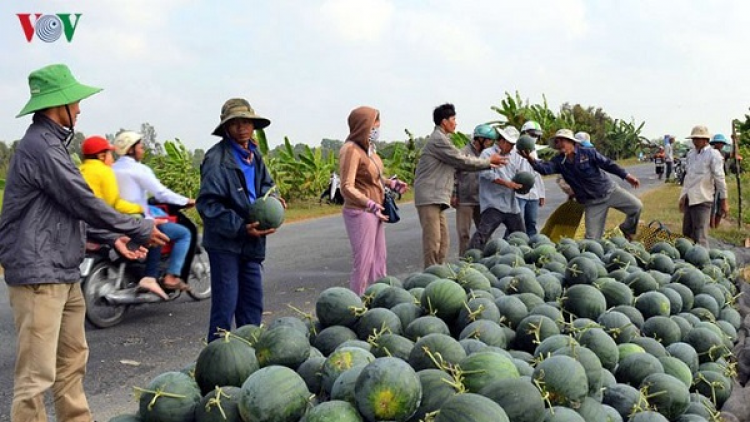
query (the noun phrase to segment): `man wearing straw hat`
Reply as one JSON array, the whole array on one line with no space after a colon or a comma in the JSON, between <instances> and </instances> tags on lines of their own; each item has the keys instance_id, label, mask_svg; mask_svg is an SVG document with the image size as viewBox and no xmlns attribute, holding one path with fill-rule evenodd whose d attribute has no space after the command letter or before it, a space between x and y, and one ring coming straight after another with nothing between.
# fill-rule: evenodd
<instances>
[{"instance_id":1,"label":"man wearing straw hat","mask_svg":"<svg viewBox=\"0 0 750 422\"><path fill-rule=\"evenodd\" d=\"M719 210L721 216L726 216L729 210L727 199L727 189L723 164L723 160L720 153L709 145L711 137L706 126L694 126L688 139L692 140L694 148L689 151L686 158L686 173L679 202L679 208L683 215L683 234L704 247L708 247L707 233L709 229L711 209L715 194L718 194Z\"/></svg>"},{"instance_id":2,"label":"man wearing straw hat","mask_svg":"<svg viewBox=\"0 0 750 422\"><path fill-rule=\"evenodd\" d=\"M234 98L226 101L221 110L219 123L212 134L222 139L209 149L201 166L201 186L196 202L196 207L204 223L203 244L208 253L211 269L211 279L212 293L207 342L217 339L216 333L221 330L231 330L233 324L238 327L248 324L260 325L263 311L262 265L266 254L266 236L275 232L275 229L260 229L258 222L248 221L251 205L276 187L257 147L254 132L270 125L270 120L257 114L246 99ZM285 207L284 199L278 198Z\"/></svg>"},{"instance_id":3,"label":"man wearing straw hat","mask_svg":"<svg viewBox=\"0 0 750 422\"><path fill-rule=\"evenodd\" d=\"M17 338L13 401L11 411L11 421L47 421L43 393L52 388L57 421L92 421L83 387L83 381L88 353L84 327L85 305L80 285L79 266L83 259L84 243L83 222L102 231L87 233L112 244L127 257L139 256L126 247L129 238L112 233L123 233L138 244L157 243L162 244L168 240L154 225L152 221L134 219L119 213L93 194L66 150L67 143L74 136L74 125L80 112L79 102L101 90L78 83L66 65L56 64L34 71L28 76L31 98L17 117L33 113L33 120L11 160L8 172L0 222L0 263L4 268L10 304L13 310Z\"/></svg>"},{"instance_id":4,"label":"man wearing straw hat","mask_svg":"<svg viewBox=\"0 0 750 422\"><path fill-rule=\"evenodd\" d=\"M561 129L556 132L554 139L561 153L552 158L549 162L538 161L526 152L519 153L529 161L534 169L543 175L560 173L569 185L577 201L585 206L585 237L589 239L599 239L603 236L608 210L614 208L624 213L626 217L619 227L625 237L630 240L635 235L642 207L640 200L612 181L606 172L616 175L625 180L636 189L640 184L638 179L618 165L592 148L586 148L581 145L582 140L575 137L570 129Z\"/></svg>"}]
</instances>

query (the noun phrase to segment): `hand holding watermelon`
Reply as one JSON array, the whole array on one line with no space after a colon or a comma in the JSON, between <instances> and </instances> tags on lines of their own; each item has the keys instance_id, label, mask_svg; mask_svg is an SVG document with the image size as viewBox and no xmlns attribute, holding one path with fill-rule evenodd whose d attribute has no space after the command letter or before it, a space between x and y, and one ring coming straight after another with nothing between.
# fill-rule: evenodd
<instances>
[{"instance_id":1,"label":"hand holding watermelon","mask_svg":"<svg viewBox=\"0 0 750 422\"><path fill-rule=\"evenodd\" d=\"M285 200L270 195L276 188L274 185L263 197L259 198L251 205L248 219L251 223L246 225L247 235L258 237L273 233L283 223L286 206Z\"/></svg>"}]
</instances>

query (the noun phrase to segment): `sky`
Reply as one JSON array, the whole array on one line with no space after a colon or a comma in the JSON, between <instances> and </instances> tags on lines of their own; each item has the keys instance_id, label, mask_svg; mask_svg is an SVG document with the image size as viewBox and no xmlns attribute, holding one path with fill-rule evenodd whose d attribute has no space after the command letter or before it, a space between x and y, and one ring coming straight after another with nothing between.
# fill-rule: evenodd
<instances>
[{"instance_id":1,"label":"sky","mask_svg":"<svg viewBox=\"0 0 750 422\"><path fill-rule=\"evenodd\" d=\"M432 109L447 101L456 105L459 131L471 132L475 125L500 117L490 108L515 91L532 103L542 103L543 94L554 111L565 102L603 108L612 117L646 122L643 135L653 139L670 133L684 139L695 124L706 124L712 133L730 133L730 120L743 117L750 105L750 56L746 53L750 35L750 2L697 0L485 0L268 0L5 0L0 3L0 140L10 141L22 137L31 117L14 118L29 98L27 78L30 71L54 63L66 63L80 82L105 89L82 103L77 129L87 135L114 133L121 128L137 130L144 121L154 126L160 141L179 138L190 148L206 149L219 140L210 134L218 123L222 104L231 97L246 98L259 114L273 121L266 132L272 148L288 136L291 142L318 146L322 138L345 139L348 133L347 116L356 106L369 105L381 111L381 140L404 140L406 128L419 137L433 131ZM45 43L34 34L28 42L18 13L81 13L70 43L63 34L56 42Z\"/></svg>"}]
</instances>

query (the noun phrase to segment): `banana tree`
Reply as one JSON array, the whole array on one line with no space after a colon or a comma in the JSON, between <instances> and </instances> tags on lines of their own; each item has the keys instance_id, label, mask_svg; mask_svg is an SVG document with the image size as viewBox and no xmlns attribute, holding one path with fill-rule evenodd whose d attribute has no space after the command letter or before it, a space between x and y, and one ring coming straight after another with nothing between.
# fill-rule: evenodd
<instances>
[{"instance_id":1,"label":"banana tree","mask_svg":"<svg viewBox=\"0 0 750 422\"><path fill-rule=\"evenodd\" d=\"M163 145L164 154L149 154L146 158L146 164L153 169L157 177L164 185L177 192L194 199L197 195L200 187L200 169L193 165L193 159L192 154L178 138L173 141L165 141Z\"/></svg>"}]
</instances>

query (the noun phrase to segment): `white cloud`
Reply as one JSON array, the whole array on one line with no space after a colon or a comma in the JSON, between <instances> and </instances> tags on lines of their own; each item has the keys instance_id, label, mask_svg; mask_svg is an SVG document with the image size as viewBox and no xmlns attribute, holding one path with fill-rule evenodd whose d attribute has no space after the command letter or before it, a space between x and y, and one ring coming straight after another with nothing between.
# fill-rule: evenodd
<instances>
[{"instance_id":1,"label":"white cloud","mask_svg":"<svg viewBox=\"0 0 750 422\"><path fill-rule=\"evenodd\" d=\"M336 35L349 42L377 42L381 40L391 21L394 10L393 2L386 0L326 0L320 8L320 21L323 26L334 30Z\"/></svg>"}]
</instances>

